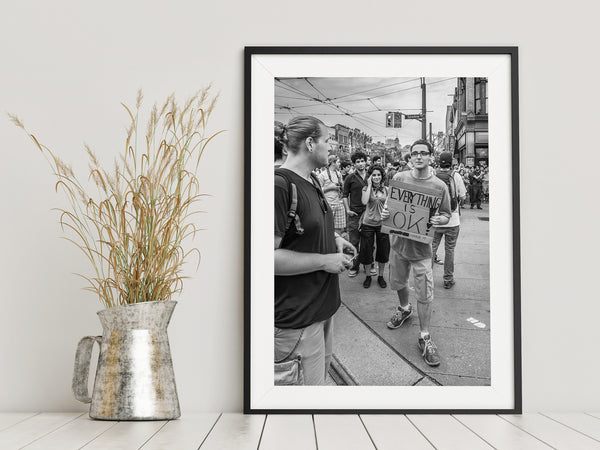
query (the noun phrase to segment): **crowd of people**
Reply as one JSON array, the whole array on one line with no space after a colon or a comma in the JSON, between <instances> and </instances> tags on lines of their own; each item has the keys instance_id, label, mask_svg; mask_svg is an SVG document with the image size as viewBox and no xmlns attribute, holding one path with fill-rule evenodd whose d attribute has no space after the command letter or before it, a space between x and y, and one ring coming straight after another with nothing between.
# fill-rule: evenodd
<instances>
[{"instance_id":1,"label":"crowd of people","mask_svg":"<svg viewBox=\"0 0 600 450\"><path fill-rule=\"evenodd\" d=\"M380 289L389 287L397 293L399 304L386 325L391 329L399 328L414 312L409 297L408 279L412 272L420 329L417 342L425 362L432 367L440 364L440 356L431 336L430 329L434 284L432 264L444 264L443 288L450 289L454 286L454 253L460 230L460 208L467 204L481 209L482 202L488 201L489 175L487 167L472 168L453 163L452 153L442 152L436 161L431 144L425 140L416 140L402 160L383 165L379 156L371 158L362 151L353 152L349 162L331 154L327 127L318 119L310 116L297 116L285 124L275 122L275 384L324 385L332 354L332 318L340 305L339 275L345 271L349 277L357 277L362 264L365 274L362 284L365 289L370 289L374 276ZM432 244L382 232L382 223L389 215L387 201L390 179L443 192L441 202L430 215L429 222L434 228ZM443 237L445 248L443 263L436 255ZM389 263L389 281L384 277Z\"/></svg>"}]
</instances>

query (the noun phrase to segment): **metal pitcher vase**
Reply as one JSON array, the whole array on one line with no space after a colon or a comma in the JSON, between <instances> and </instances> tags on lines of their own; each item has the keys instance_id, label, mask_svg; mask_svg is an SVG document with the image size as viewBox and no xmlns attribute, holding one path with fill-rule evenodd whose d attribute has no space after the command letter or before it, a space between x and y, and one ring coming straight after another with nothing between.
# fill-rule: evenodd
<instances>
[{"instance_id":1,"label":"metal pitcher vase","mask_svg":"<svg viewBox=\"0 0 600 450\"><path fill-rule=\"evenodd\" d=\"M105 420L164 420L180 418L180 408L177 393L167 332L167 327L177 302L173 301L159 301L133 304L105 309L98 312L103 329L103 336L88 336L81 339L76 350L72 389L75 396L82 403L91 403L89 414L91 418ZM92 396L88 392L88 380L92 350L95 341L101 346Z\"/></svg>"}]
</instances>

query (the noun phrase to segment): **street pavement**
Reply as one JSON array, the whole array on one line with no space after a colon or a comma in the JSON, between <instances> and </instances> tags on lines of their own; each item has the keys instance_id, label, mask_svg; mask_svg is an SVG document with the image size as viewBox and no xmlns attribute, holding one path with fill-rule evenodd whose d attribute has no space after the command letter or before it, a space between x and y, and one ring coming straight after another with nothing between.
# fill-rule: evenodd
<instances>
[{"instance_id":1,"label":"street pavement","mask_svg":"<svg viewBox=\"0 0 600 450\"><path fill-rule=\"evenodd\" d=\"M399 304L395 290L380 288L375 277L369 290L362 287L365 275L362 269L358 276L350 278L345 274L340 276L342 306L334 317L334 342L333 381L338 384L371 385L442 385L483 386L491 384L490 351L489 233L489 216L488 205L484 204L482 210L466 208L462 210L460 233L455 251L455 285L450 289L443 289L443 265L434 264L434 296L430 333L438 348L442 363L436 367L430 367L423 360L417 342L419 335L419 324L416 299L411 288L410 302L413 306L413 315L399 328L391 330L385 326ZM444 239L437 252L440 259L444 260ZM388 266L385 277L389 284Z\"/></svg>"}]
</instances>

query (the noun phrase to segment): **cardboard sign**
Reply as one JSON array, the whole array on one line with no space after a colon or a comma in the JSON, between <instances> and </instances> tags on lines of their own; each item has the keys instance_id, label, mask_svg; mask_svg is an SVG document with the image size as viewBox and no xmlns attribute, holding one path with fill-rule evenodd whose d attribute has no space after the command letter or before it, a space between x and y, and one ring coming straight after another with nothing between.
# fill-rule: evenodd
<instances>
[{"instance_id":1,"label":"cardboard sign","mask_svg":"<svg viewBox=\"0 0 600 450\"><path fill-rule=\"evenodd\" d=\"M382 222L382 232L387 233L391 236L396 235L412 240L425 243L431 243L433 239L433 227L429 220L437 213L443 197L443 188L438 189L430 188L393 180L389 183L389 191L387 201L387 207L390 213L390 217Z\"/></svg>"}]
</instances>

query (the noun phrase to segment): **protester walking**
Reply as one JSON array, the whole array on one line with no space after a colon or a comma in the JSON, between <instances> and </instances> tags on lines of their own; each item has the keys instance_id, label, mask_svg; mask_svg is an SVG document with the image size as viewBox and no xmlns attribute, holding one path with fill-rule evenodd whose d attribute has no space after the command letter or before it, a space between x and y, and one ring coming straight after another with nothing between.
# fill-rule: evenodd
<instances>
[{"instance_id":1,"label":"protester walking","mask_svg":"<svg viewBox=\"0 0 600 450\"><path fill-rule=\"evenodd\" d=\"M412 306L409 302L409 292L408 281L411 270L413 274L414 288L417 301L417 309L420 325L420 335L417 341L425 363L431 366L436 366L440 364L440 359L437 348L431 337L429 328L431 319L433 295L432 250L431 244L415 241L394 234L390 239L391 243L390 262L390 288L396 290L400 304L387 324L388 328L395 329L401 326L412 314ZM429 166L431 154L433 149L430 143L425 140L416 140L410 148L412 170L396 174L394 179L408 184L443 191L442 200L438 209L430 212L429 223L434 226L447 224L451 216L449 194L445 183L434 175ZM382 219L389 217L389 211L385 209L382 213Z\"/></svg>"}]
</instances>

